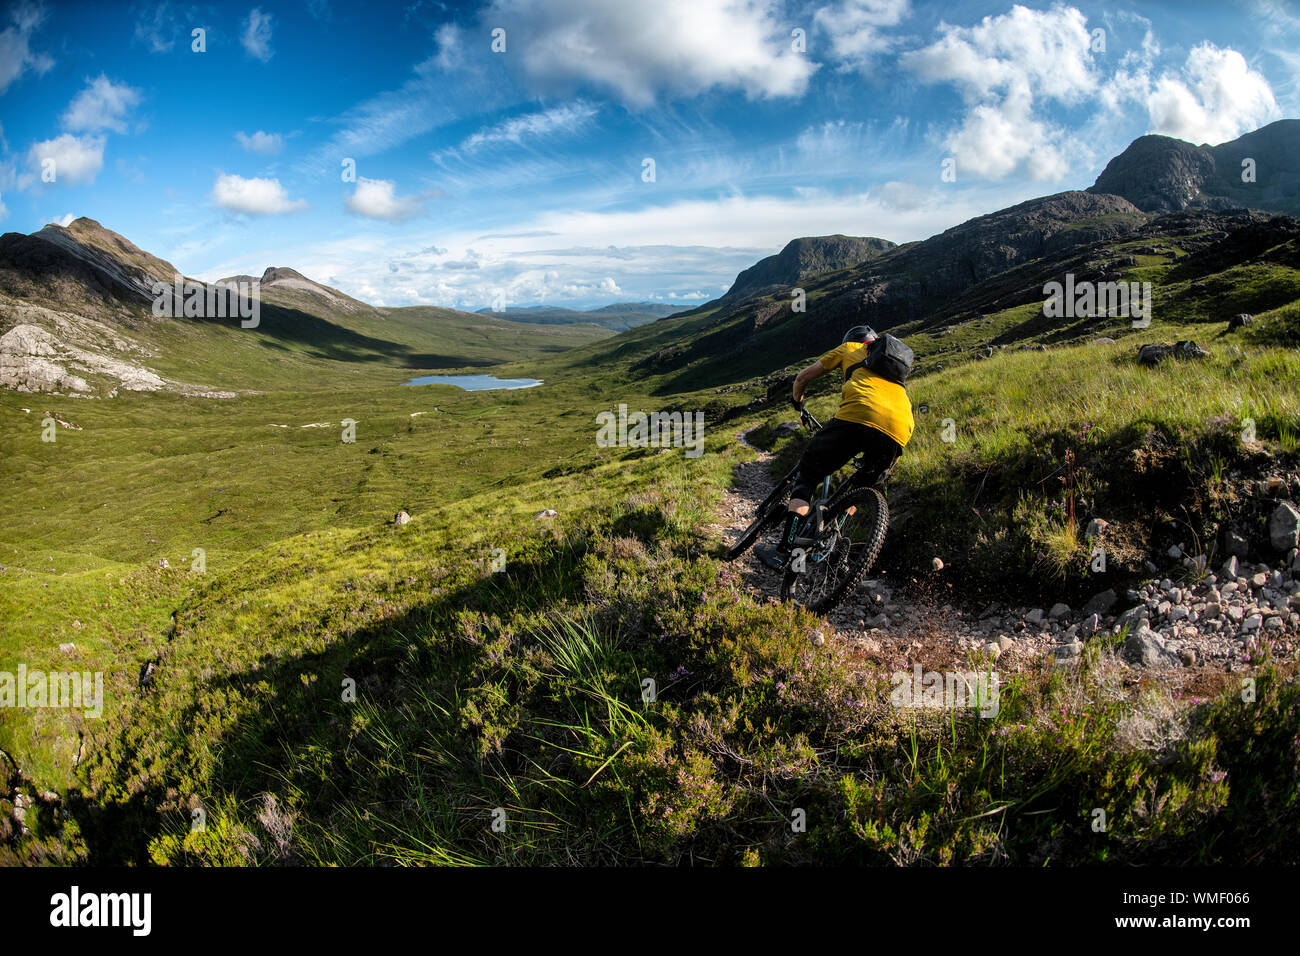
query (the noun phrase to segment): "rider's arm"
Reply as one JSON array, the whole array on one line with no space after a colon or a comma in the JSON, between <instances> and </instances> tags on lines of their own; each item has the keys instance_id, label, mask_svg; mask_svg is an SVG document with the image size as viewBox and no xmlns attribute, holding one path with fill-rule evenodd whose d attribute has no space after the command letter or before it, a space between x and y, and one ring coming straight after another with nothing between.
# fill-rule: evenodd
<instances>
[{"instance_id":1,"label":"rider's arm","mask_svg":"<svg viewBox=\"0 0 1300 956\"><path fill-rule=\"evenodd\" d=\"M826 370L819 360L801 371L794 380L793 387L793 398L796 403L802 403L807 384L826 373Z\"/></svg>"}]
</instances>

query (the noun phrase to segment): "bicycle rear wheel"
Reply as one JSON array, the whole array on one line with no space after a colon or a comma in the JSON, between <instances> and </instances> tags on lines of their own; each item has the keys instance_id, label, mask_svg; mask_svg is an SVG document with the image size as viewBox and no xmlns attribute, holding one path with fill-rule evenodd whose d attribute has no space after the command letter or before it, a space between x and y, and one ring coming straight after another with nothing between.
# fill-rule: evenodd
<instances>
[{"instance_id":1,"label":"bicycle rear wheel","mask_svg":"<svg viewBox=\"0 0 1300 956\"><path fill-rule=\"evenodd\" d=\"M855 490L833 501L825 516L823 533L804 551L803 571L787 570L782 581L781 600L793 601L818 614L826 614L850 593L862 576L875 562L883 545L888 525L888 508L886 500L878 488L868 487Z\"/></svg>"}]
</instances>

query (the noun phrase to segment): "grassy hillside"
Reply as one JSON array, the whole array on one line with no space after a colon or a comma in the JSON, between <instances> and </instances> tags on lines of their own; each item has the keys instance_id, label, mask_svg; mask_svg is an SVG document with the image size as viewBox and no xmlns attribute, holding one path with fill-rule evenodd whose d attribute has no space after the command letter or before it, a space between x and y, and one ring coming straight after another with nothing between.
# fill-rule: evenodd
<instances>
[{"instance_id":1,"label":"grassy hillside","mask_svg":"<svg viewBox=\"0 0 1300 956\"><path fill-rule=\"evenodd\" d=\"M1258 703L1246 710L1232 693L1210 700L1181 697L1154 683L1119 694L1113 642L1096 644L1079 672L1028 669L1013 679L992 722L948 713L941 722L891 708L879 666L836 643L811 644L818 621L791 608L753 604L704 532L708 511L743 451L724 429L712 432L703 458L592 449L585 413L562 421L553 398L533 389L508 397L518 411L545 419L548 441L569 434L577 451L568 476L515 475L506 485L460 500L413 505L413 523L393 528L382 513L318 528L212 563L204 576L179 567L130 571L118 586L176 596L175 622L127 633L114 627L82 653L108 666L116 705L102 723L82 722L92 742L61 820L47 819L31 852L158 862L831 862L1191 862L1284 859L1295 852L1297 766L1292 745L1300 698L1287 666L1260 669ZM1294 422L1299 398L1291 353L1249 350L1242 359L1153 371L1130 368L1116 350L1077 345L1046 366L1026 352L940 374L926 384L932 403L965 421L956 448L921 437L898 482L962 546L976 543L938 476L963 461L1010 469L1073 409L1097 424L1099 449L1136 421L1192 439L1213 434L1212 413L1222 404L1258 402L1262 378L1287 373L1269 408ZM1023 388L1059 397L1032 416L1008 415ZM1242 448L1227 468L1287 451L1264 427L1259 449ZM1086 825L1093 806L1109 809L1112 833L1101 840ZM987 532L1005 531L1022 517L983 509ZM1130 493L1120 484L1093 491L1099 507ZM138 689L138 662L158 662L150 688ZM805 811L809 833L796 838L789 825L796 808ZM190 831L193 808L205 809L207 830ZM988 376L996 375L1006 397L989 401ZM640 698L647 677L659 688L654 704ZM1204 479L1194 461L1183 462L1188 481ZM481 427L494 415L485 404L472 416ZM532 516L546 506L561 513L553 522ZM390 463L404 453L393 445L377 454ZM110 605L82 625L113 619ZM493 571L494 548L506 555L504 570ZM500 807L506 830L490 829Z\"/></svg>"}]
</instances>

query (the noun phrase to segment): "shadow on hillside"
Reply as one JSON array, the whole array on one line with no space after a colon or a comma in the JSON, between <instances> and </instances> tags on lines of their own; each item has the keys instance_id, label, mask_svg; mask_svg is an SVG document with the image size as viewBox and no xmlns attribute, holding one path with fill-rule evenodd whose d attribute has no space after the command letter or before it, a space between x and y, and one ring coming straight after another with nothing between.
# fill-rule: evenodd
<instances>
[{"instance_id":1,"label":"shadow on hillside","mask_svg":"<svg viewBox=\"0 0 1300 956\"><path fill-rule=\"evenodd\" d=\"M255 330L276 347L285 347L285 343L307 348L310 355L336 361L391 362L394 358L411 368L436 367L417 363L413 360L429 357L413 353L407 345L353 331L314 315L294 309L263 302L260 309L259 323ZM179 321L228 325L238 319L191 317ZM433 356L442 359L450 359L454 365L464 364L464 358Z\"/></svg>"},{"instance_id":2,"label":"shadow on hillside","mask_svg":"<svg viewBox=\"0 0 1300 956\"><path fill-rule=\"evenodd\" d=\"M472 686L470 671L476 664L461 630L461 617L491 614L507 620L513 613L542 613L556 602L582 596L585 542L553 542L539 558L512 562L504 573L487 575L444 595L434 588L430 596L395 617L346 631L324 651L265 658L250 668L209 679L195 699L165 718L180 738L212 750L218 770L202 784L201 798L232 797L253 816L264 792L304 794L303 814L326 827L338 805L358 795L339 783L364 771L368 791L404 797L414 785L389 754L367 752L367 738L353 730L361 706L368 722L390 713L401 731L414 728L401 724L414 693L434 695L455 711L460 686ZM131 778L142 771L129 759L117 766L116 790L131 796L102 803L70 798L66 808L84 833L89 866L147 865L149 842L167 833L181 834L189 821L184 811L159 812L176 780L160 778L154 763L149 770L154 783L142 789ZM265 700L209 737L215 702ZM458 763L471 778L481 772L473 740L466 731L464 751L437 754L437 761ZM342 701L345 677L355 681L356 704ZM178 766L192 766L194 752L167 755ZM284 755L310 753L312 757L288 763ZM651 527L647 519L628 516L639 529ZM291 646L294 634L285 631L280 646ZM433 735L422 730L422 744L429 745ZM132 754L130 746L120 745L119 753ZM255 833L265 848L267 833Z\"/></svg>"}]
</instances>

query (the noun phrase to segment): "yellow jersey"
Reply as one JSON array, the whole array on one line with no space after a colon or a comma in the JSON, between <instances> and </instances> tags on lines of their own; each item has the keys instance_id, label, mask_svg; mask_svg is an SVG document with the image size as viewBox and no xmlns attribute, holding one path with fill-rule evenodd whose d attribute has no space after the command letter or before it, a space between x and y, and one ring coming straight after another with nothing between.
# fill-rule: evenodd
<instances>
[{"instance_id":1,"label":"yellow jersey","mask_svg":"<svg viewBox=\"0 0 1300 956\"><path fill-rule=\"evenodd\" d=\"M878 429L902 446L906 446L914 431L914 421L911 404L905 388L876 374L864 366L843 383L839 408L834 417ZM822 356L820 360L822 367L828 372L847 369L866 358L867 349L858 343L849 342L841 345Z\"/></svg>"}]
</instances>

